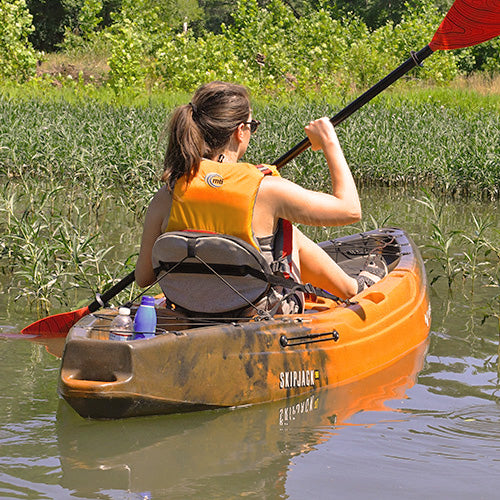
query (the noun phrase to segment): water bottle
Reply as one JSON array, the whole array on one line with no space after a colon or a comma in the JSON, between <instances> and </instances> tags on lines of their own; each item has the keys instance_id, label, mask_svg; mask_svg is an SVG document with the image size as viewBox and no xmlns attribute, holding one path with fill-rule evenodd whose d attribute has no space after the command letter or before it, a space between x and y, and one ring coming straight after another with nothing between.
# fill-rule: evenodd
<instances>
[{"instance_id":1,"label":"water bottle","mask_svg":"<svg viewBox=\"0 0 500 500\"><path fill-rule=\"evenodd\" d=\"M141 303L136 313L134 320L134 339L147 338L151 338L155 336L157 319L156 317L155 302L154 297L148 296L142 296Z\"/></svg>"},{"instance_id":2,"label":"water bottle","mask_svg":"<svg viewBox=\"0 0 500 500\"><path fill-rule=\"evenodd\" d=\"M112 321L110 327L109 340L132 340L134 335L133 328L133 323L132 319L130 315L130 309L126 307L119 307L118 313Z\"/></svg>"}]
</instances>

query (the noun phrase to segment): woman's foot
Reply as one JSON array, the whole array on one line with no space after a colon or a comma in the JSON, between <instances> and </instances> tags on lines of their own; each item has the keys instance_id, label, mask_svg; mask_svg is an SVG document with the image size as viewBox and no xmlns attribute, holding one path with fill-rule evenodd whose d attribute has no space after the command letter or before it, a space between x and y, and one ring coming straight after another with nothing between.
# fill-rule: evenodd
<instances>
[{"instance_id":1,"label":"woman's foot","mask_svg":"<svg viewBox=\"0 0 500 500\"><path fill-rule=\"evenodd\" d=\"M388 274L387 265L380 255L370 254L366 260L362 270L357 278L358 288L358 293L359 293L379 281Z\"/></svg>"}]
</instances>

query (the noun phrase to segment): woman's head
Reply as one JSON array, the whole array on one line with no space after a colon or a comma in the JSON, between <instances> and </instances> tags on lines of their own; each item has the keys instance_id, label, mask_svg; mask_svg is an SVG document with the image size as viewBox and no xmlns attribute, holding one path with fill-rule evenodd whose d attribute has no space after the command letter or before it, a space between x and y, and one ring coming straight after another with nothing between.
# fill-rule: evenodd
<instances>
[{"instance_id":1,"label":"woman's head","mask_svg":"<svg viewBox=\"0 0 500 500\"><path fill-rule=\"evenodd\" d=\"M169 141L164 162L164 172L162 178L172 190L178 178L186 174L191 178L196 172L203 157L214 158L225 149L239 125L248 121L251 112L249 96L244 86L223 82L215 81L201 86L196 92L188 105L178 107L174 112L169 125Z\"/></svg>"}]
</instances>

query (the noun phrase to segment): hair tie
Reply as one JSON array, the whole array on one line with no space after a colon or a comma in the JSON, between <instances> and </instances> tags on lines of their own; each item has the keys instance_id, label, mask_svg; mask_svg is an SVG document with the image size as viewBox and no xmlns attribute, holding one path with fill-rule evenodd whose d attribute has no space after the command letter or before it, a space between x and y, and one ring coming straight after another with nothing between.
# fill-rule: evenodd
<instances>
[{"instance_id":1,"label":"hair tie","mask_svg":"<svg viewBox=\"0 0 500 500\"><path fill-rule=\"evenodd\" d=\"M194 104L190 102L189 105L190 106L192 110L192 114L194 115L198 115L198 110L195 104Z\"/></svg>"}]
</instances>

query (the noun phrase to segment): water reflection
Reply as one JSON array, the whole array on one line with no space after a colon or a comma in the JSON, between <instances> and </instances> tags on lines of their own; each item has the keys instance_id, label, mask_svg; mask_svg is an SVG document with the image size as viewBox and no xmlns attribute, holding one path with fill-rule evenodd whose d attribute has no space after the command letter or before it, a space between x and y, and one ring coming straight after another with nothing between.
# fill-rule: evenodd
<instances>
[{"instance_id":1,"label":"water reflection","mask_svg":"<svg viewBox=\"0 0 500 500\"><path fill-rule=\"evenodd\" d=\"M259 498L277 497L285 494L285 482L292 457L311 451L330 438L336 427L358 412L364 410L385 410L387 400L405 398L405 391L414 384L416 375L422 364L426 347L425 343L394 365L364 380L335 389L324 390L309 396L286 401L230 410L203 412L192 414L110 421L89 421L81 418L62 400L59 405L56 424L57 438L62 469L60 484L78 496L93 498L105 491L118 490L136 493L154 492L153 497L169 498L201 497L208 487L212 495L217 498L217 491L224 498L242 494Z\"/></svg>"},{"instance_id":2,"label":"water reflection","mask_svg":"<svg viewBox=\"0 0 500 500\"><path fill-rule=\"evenodd\" d=\"M457 398L474 397L480 400L500 403L500 383L499 326L498 319L494 317L485 317L484 305L495 291L487 287L478 289L473 299L462 294L459 290L452 294L444 282L437 282L431 290L432 318L431 344L424 368L419 377L419 382L427 387L429 392L443 396L451 396ZM443 404L450 403L445 398Z\"/></svg>"}]
</instances>

